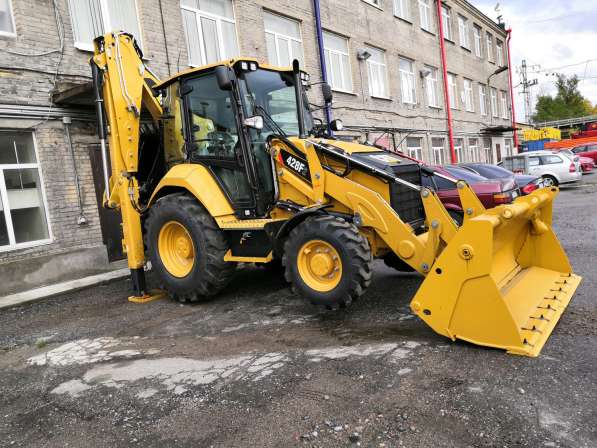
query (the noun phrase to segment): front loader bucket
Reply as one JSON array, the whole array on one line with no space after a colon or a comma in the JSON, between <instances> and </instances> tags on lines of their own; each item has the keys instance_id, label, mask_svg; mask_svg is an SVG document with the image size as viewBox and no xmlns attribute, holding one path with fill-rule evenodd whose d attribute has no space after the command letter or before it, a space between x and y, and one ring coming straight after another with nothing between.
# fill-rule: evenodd
<instances>
[{"instance_id":1,"label":"front loader bucket","mask_svg":"<svg viewBox=\"0 0 597 448\"><path fill-rule=\"evenodd\" d=\"M459 339L480 345L504 349L510 353L535 357L539 354L579 284L582 278L573 274L568 259L552 229L552 202L558 192L558 188L544 188L524 197L520 197L512 204L487 210L480 215L465 222L437 259L411 304L412 310L438 333L455 340Z\"/></svg>"}]
</instances>

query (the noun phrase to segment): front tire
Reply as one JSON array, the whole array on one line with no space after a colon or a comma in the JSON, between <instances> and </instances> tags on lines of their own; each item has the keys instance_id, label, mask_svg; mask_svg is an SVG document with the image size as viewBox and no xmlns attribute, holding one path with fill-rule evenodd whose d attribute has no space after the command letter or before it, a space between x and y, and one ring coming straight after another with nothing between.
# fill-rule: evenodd
<instances>
[{"instance_id":1,"label":"front tire","mask_svg":"<svg viewBox=\"0 0 597 448\"><path fill-rule=\"evenodd\" d=\"M327 215L309 217L291 231L284 245L283 264L285 268L285 278L292 286L294 291L316 305L322 305L330 309L345 308L365 292L371 281L372 275L372 255L367 239L361 235L356 227L343 219Z\"/></svg>"},{"instance_id":2,"label":"front tire","mask_svg":"<svg viewBox=\"0 0 597 448\"><path fill-rule=\"evenodd\" d=\"M183 194L175 194L160 198L151 208L145 223L145 243L152 268L160 278L163 288L179 302L196 302L216 294L227 285L234 272L235 264L223 261L229 247L223 233L209 214L193 197Z\"/></svg>"},{"instance_id":3,"label":"front tire","mask_svg":"<svg viewBox=\"0 0 597 448\"><path fill-rule=\"evenodd\" d=\"M550 175L546 175L542 177L544 186L547 187L554 187L559 185L559 183L556 178Z\"/></svg>"}]
</instances>

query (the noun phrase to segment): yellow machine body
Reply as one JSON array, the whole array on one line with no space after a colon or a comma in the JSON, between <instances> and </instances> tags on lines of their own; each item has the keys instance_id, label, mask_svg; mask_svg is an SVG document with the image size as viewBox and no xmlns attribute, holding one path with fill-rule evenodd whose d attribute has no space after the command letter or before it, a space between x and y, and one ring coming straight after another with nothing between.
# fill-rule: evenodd
<instances>
[{"instance_id":1,"label":"yellow machine body","mask_svg":"<svg viewBox=\"0 0 597 448\"><path fill-rule=\"evenodd\" d=\"M459 339L480 345L503 349L515 354L537 357L582 279L575 274L552 228L552 206L558 188L545 188L516 199L512 204L486 210L470 187L462 180L456 185L465 212L463 226L457 225L432 189L417 186L424 215L424 231L418 231L402 219L391 205L390 180L357 166L348 170L345 162L332 154L350 157L357 154L380 153L379 148L332 139L290 136L286 139L272 138L269 148L279 199L300 207L304 213L320 209L352 217L374 258L393 254L425 277L411 304L412 310L436 332L454 340ZM182 72L161 83L146 71L129 35L112 33L105 35L101 49L97 44L94 61L103 72L103 93L106 117L110 127L110 150L112 173L105 205L120 209L123 220L123 242L131 269L141 269L145 263L140 213L135 203L139 196L137 180L140 112L146 109L157 124L166 110L172 115L163 124L164 159L168 167L145 205L150 210L158 200L174 192L188 192L200 203L223 231L259 231L273 224L292 223L294 214L286 208L274 205L264 216L241 220L209 168L184 159L181 112L178 81L219 65L233 67L240 61L256 61L252 59L232 60ZM304 245L297 260L297 268L313 289L325 292L336 287L345 268L338 260L338 249L316 239ZM183 255L195 253L196 249L184 227L169 223L159 241L163 252L177 245ZM275 255L273 250L261 256L238 256L229 251L223 256L226 262L271 262ZM283 153L303 160L308 166L308 176L302 175L285 163ZM177 275L184 277L193 266L189 261L172 259ZM202 139L213 129L214 123L196 122L196 139ZM155 90L168 93L165 98L155 97ZM151 300L151 293L145 297L133 297L135 301ZM289 70L260 65L275 72ZM331 154L322 150L329 145L334 148Z\"/></svg>"}]
</instances>

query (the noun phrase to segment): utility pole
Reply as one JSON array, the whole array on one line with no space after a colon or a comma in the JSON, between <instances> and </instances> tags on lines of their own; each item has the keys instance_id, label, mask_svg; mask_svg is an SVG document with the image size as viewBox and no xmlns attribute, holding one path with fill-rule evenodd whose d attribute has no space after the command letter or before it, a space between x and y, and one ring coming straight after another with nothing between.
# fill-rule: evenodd
<instances>
[{"instance_id":1,"label":"utility pole","mask_svg":"<svg viewBox=\"0 0 597 448\"><path fill-rule=\"evenodd\" d=\"M538 84L538 80L536 79L529 81L528 78L527 65L526 60L522 60L521 72L522 82L521 84L523 88L522 92L524 96L525 106L525 119L526 123L531 123L531 94L530 87L534 86Z\"/></svg>"}]
</instances>

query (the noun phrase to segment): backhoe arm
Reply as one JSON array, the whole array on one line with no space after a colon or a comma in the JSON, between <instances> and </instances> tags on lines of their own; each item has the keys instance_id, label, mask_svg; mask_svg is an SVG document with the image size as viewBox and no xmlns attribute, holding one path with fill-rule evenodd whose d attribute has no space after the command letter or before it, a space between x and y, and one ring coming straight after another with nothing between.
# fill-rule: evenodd
<instances>
[{"instance_id":1,"label":"backhoe arm","mask_svg":"<svg viewBox=\"0 0 597 448\"><path fill-rule=\"evenodd\" d=\"M158 121L162 114L162 108L158 99L154 97L151 86L159 81L144 65L141 52L130 34L120 32L107 34L94 40L95 54L90 63L92 71L104 173L104 206L119 209L122 217L123 249L127 256L136 298L147 297L144 274L145 257L138 199L138 181L136 177L138 173L141 112L144 108L150 113L154 121ZM111 166L111 177L108 173L108 147Z\"/></svg>"}]
</instances>

